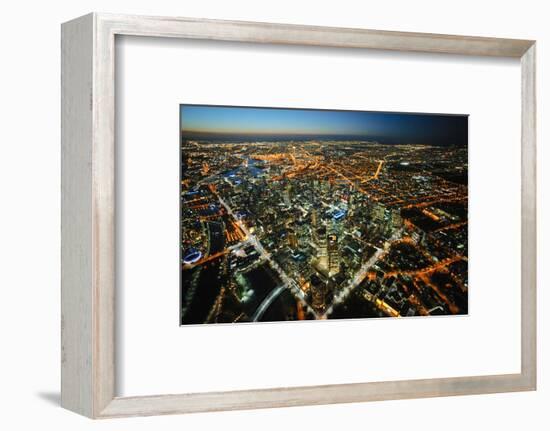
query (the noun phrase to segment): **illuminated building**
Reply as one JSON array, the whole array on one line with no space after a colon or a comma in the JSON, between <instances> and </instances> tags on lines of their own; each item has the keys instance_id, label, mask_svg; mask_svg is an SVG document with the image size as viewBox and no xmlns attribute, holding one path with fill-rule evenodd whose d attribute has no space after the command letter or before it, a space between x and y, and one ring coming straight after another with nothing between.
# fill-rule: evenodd
<instances>
[{"instance_id":1,"label":"illuminated building","mask_svg":"<svg viewBox=\"0 0 550 431\"><path fill-rule=\"evenodd\" d=\"M327 234L326 227L322 226L315 231L315 244L317 248L317 257L315 266L318 271L324 274L328 273L328 259L327 238Z\"/></svg>"},{"instance_id":2,"label":"illuminated building","mask_svg":"<svg viewBox=\"0 0 550 431\"><path fill-rule=\"evenodd\" d=\"M353 192L350 192L350 193L348 201L348 214L351 218L354 214L355 206L355 201Z\"/></svg>"},{"instance_id":3,"label":"illuminated building","mask_svg":"<svg viewBox=\"0 0 550 431\"><path fill-rule=\"evenodd\" d=\"M328 265L329 273L331 276L339 273L340 269L340 260L338 248L338 239L336 234L329 234L327 240Z\"/></svg>"},{"instance_id":4,"label":"illuminated building","mask_svg":"<svg viewBox=\"0 0 550 431\"><path fill-rule=\"evenodd\" d=\"M295 231L291 229L291 230L288 231L288 243L291 248L296 248L298 247L298 243L296 233Z\"/></svg>"},{"instance_id":5,"label":"illuminated building","mask_svg":"<svg viewBox=\"0 0 550 431\"><path fill-rule=\"evenodd\" d=\"M374 221L378 222L382 222L384 221L385 213L385 207L379 203L375 203L373 208L372 211L372 217Z\"/></svg>"},{"instance_id":6,"label":"illuminated building","mask_svg":"<svg viewBox=\"0 0 550 431\"><path fill-rule=\"evenodd\" d=\"M324 257L328 256L327 245L327 236L326 227L322 226L316 230L315 235L315 242L317 246L318 256L319 257Z\"/></svg>"},{"instance_id":7,"label":"illuminated building","mask_svg":"<svg viewBox=\"0 0 550 431\"><path fill-rule=\"evenodd\" d=\"M315 209L313 209L311 213L311 223L313 228L316 228L317 226L317 210Z\"/></svg>"},{"instance_id":8,"label":"illuminated building","mask_svg":"<svg viewBox=\"0 0 550 431\"><path fill-rule=\"evenodd\" d=\"M318 276L314 274L310 279L310 287L312 298L312 306L314 310L318 313L323 313L326 308L325 300L326 292L326 283L321 280Z\"/></svg>"},{"instance_id":9,"label":"illuminated building","mask_svg":"<svg viewBox=\"0 0 550 431\"><path fill-rule=\"evenodd\" d=\"M398 209L394 209L391 214L391 219L392 225L394 228L398 228L402 226L403 221L399 210Z\"/></svg>"},{"instance_id":10,"label":"illuminated building","mask_svg":"<svg viewBox=\"0 0 550 431\"><path fill-rule=\"evenodd\" d=\"M291 187L289 183L285 188L283 192L283 200L286 206L290 206L291 204L291 197L290 195L291 191Z\"/></svg>"}]
</instances>

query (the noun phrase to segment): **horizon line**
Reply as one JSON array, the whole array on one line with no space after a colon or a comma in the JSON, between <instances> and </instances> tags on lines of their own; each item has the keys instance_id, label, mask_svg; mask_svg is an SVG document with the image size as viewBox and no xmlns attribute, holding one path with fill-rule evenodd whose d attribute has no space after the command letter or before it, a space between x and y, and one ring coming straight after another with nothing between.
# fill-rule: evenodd
<instances>
[{"instance_id":1,"label":"horizon line","mask_svg":"<svg viewBox=\"0 0 550 431\"><path fill-rule=\"evenodd\" d=\"M181 133L198 134L227 135L286 135L307 136L311 135L322 136L368 136L367 134L341 133L327 133L305 132L245 132L229 131L225 132L215 131L190 130L181 128Z\"/></svg>"}]
</instances>

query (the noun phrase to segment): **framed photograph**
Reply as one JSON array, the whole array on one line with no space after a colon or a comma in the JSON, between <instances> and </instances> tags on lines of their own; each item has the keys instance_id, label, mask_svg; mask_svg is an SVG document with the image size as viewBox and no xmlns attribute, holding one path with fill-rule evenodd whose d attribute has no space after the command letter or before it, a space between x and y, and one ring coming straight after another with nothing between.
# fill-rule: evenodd
<instances>
[{"instance_id":1,"label":"framed photograph","mask_svg":"<svg viewBox=\"0 0 550 431\"><path fill-rule=\"evenodd\" d=\"M92 14L62 24L62 406L92 418L101 418L536 390L535 41L194 19Z\"/></svg>"}]
</instances>

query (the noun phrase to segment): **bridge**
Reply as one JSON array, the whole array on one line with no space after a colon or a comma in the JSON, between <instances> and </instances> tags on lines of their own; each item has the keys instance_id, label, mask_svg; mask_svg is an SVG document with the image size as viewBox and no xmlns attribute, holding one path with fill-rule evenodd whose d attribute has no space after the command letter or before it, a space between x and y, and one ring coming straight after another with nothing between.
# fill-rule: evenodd
<instances>
[{"instance_id":1,"label":"bridge","mask_svg":"<svg viewBox=\"0 0 550 431\"><path fill-rule=\"evenodd\" d=\"M257 308L251 319L252 322L256 322L262 317L265 312L269 307L286 287L285 285L280 285L272 290Z\"/></svg>"}]
</instances>

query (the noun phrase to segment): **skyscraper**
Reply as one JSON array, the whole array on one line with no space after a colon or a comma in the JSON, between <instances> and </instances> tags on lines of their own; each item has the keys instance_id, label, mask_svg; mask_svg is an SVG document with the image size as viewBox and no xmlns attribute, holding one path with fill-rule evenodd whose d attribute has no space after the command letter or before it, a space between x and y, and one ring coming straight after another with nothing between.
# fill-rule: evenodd
<instances>
[{"instance_id":1,"label":"skyscraper","mask_svg":"<svg viewBox=\"0 0 550 431\"><path fill-rule=\"evenodd\" d=\"M326 227L322 226L315 231L315 244L317 248L317 265L318 270L324 273L328 272L328 261L327 238L327 232Z\"/></svg>"},{"instance_id":2,"label":"skyscraper","mask_svg":"<svg viewBox=\"0 0 550 431\"><path fill-rule=\"evenodd\" d=\"M289 184L288 183L283 192L283 200L286 206L290 206L291 204L291 185Z\"/></svg>"},{"instance_id":3,"label":"skyscraper","mask_svg":"<svg viewBox=\"0 0 550 431\"><path fill-rule=\"evenodd\" d=\"M310 286L312 298L312 306L315 311L320 314L325 312L326 307L325 299L326 291L326 283L320 279L317 275L313 274L310 279Z\"/></svg>"},{"instance_id":4,"label":"skyscraper","mask_svg":"<svg viewBox=\"0 0 550 431\"><path fill-rule=\"evenodd\" d=\"M311 223L313 228L316 228L317 226L317 210L315 209L313 209L311 213Z\"/></svg>"},{"instance_id":5,"label":"skyscraper","mask_svg":"<svg viewBox=\"0 0 550 431\"><path fill-rule=\"evenodd\" d=\"M318 257L327 256L327 231L326 227L322 226L316 230L315 235L315 242L317 246L318 250Z\"/></svg>"},{"instance_id":6,"label":"skyscraper","mask_svg":"<svg viewBox=\"0 0 550 431\"><path fill-rule=\"evenodd\" d=\"M298 247L298 244L296 232L292 229L289 229L288 232L287 237L288 235L288 243L290 247L294 249Z\"/></svg>"},{"instance_id":7,"label":"skyscraper","mask_svg":"<svg viewBox=\"0 0 550 431\"><path fill-rule=\"evenodd\" d=\"M328 264L329 273L331 276L339 273L340 269L340 260L338 248L338 239L336 234L329 234L327 240Z\"/></svg>"},{"instance_id":8,"label":"skyscraper","mask_svg":"<svg viewBox=\"0 0 550 431\"><path fill-rule=\"evenodd\" d=\"M385 207L381 204L376 202L373 207L372 210L372 218L375 222L380 223L384 221L385 213Z\"/></svg>"}]
</instances>

